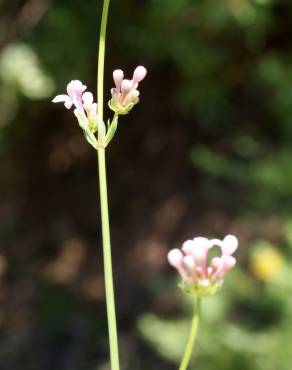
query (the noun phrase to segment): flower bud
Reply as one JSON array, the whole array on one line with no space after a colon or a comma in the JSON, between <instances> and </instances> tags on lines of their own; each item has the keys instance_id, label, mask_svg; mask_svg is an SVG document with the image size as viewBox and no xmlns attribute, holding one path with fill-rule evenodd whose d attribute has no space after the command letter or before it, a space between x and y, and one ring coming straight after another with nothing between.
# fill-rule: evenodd
<instances>
[{"instance_id":1,"label":"flower bud","mask_svg":"<svg viewBox=\"0 0 292 370\"><path fill-rule=\"evenodd\" d=\"M177 268L181 265L183 256L182 252L178 249L174 249L169 252L167 257L169 262L172 266Z\"/></svg>"},{"instance_id":2,"label":"flower bud","mask_svg":"<svg viewBox=\"0 0 292 370\"><path fill-rule=\"evenodd\" d=\"M147 72L146 68L142 66L138 66L134 71L133 75L133 79L134 83L138 83L144 79L147 73Z\"/></svg>"},{"instance_id":3,"label":"flower bud","mask_svg":"<svg viewBox=\"0 0 292 370\"><path fill-rule=\"evenodd\" d=\"M113 71L113 77L117 90L120 91L120 89L124 76L124 74L122 70L118 69Z\"/></svg>"},{"instance_id":4,"label":"flower bud","mask_svg":"<svg viewBox=\"0 0 292 370\"><path fill-rule=\"evenodd\" d=\"M233 254L236 249L237 249L238 245L238 241L236 237L232 235L228 235L223 239L222 243L223 245L222 247L223 253L229 255Z\"/></svg>"},{"instance_id":5,"label":"flower bud","mask_svg":"<svg viewBox=\"0 0 292 370\"><path fill-rule=\"evenodd\" d=\"M121 87L121 91L124 96L130 92L133 87L133 82L127 79L124 79L122 82Z\"/></svg>"},{"instance_id":6,"label":"flower bud","mask_svg":"<svg viewBox=\"0 0 292 370\"><path fill-rule=\"evenodd\" d=\"M195 261L193 257L189 255L188 255L184 257L183 258L183 265L189 274L191 274L195 271L195 267L196 267Z\"/></svg>"},{"instance_id":7,"label":"flower bud","mask_svg":"<svg viewBox=\"0 0 292 370\"><path fill-rule=\"evenodd\" d=\"M93 103L93 94L89 92L84 92L82 96L83 106L86 111L90 111Z\"/></svg>"},{"instance_id":8,"label":"flower bud","mask_svg":"<svg viewBox=\"0 0 292 370\"><path fill-rule=\"evenodd\" d=\"M219 269L222 265L222 258L221 258L217 256L218 257L214 257L211 261L211 265L215 271L216 270Z\"/></svg>"},{"instance_id":9,"label":"flower bud","mask_svg":"<svg viewBox=\"0 0 292 370\"><path fill-rule=\"evenodd\" d=\"M172 249L168 254L168 260L171 265L177 269L181 276L183 280L187 280L188 279L187 272L186 274L182 261L183 263L183 256L182 252L178 249Z\"/></svg>"},{"instance_id":10,"label":"flower bud","mask_svg":"<svg viewBox=\"0 0 292 370\"><path fill-rule=\"evenodd\" d=\"M138 103L139 99L139 91L137 90L133 90L129 92L126 97L124 101L125 103L125 105L127 105L131 103L134 105L134 104Z\"/></svg>"},{"instance_id":11,"label":"flower bud","mask_svg":"<svg viewBox=\"0 0 292 370\"><path fill-rule=\"evenodd\" d=\"M225 272L228 271L235 266L236 262L236 259L235 258L231 256L227 256L225 260L224 266L225 270Z\"/></svg>"}]
</instances>

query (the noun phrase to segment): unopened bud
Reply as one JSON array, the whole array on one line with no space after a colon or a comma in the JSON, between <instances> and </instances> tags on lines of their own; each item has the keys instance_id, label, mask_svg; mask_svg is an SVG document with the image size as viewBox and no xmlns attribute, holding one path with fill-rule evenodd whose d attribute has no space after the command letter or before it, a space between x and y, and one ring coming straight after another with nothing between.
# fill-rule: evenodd
<instances>
[{"instance_id":1,"label":"unopened bud","mask_svg":"<svg viewBox=\"0 0 292 370\"><path fill-rule=\"evenodd\" d=\"M167 257L170 264L174 267L178 268L181 264L183 256L182 252L178 249L174 249L169 252Z\"/></svg>"},{"instance_id":2,"label":"unopened bud","mask_svg":"<svg viewBox=\"0 0 292 370\"><path fill-rule=\"evenodd\" d=\"M146 68L142 66L138 66L134 71L133 76L133 81L136 83L138 83L144 79L147 73L147 72Z\"/></svg>"},{"instance_id":3,"label":"unopened bud","mask_svg":"<svg viewBox=\"0 0 292 370\"><path fill-rule=\"evenodd\" d=\"M93 103L93 94L89 92L84 92L82 96L83 106L86 111L90 111Z\"/></svg>"},{"instance_id":4,"label":"unopened bud","mask_svg":"<svg viewBox=\"0 0 292 370\"><path fill-rule=\"evenodd\" d=\"M121 88L122 94L124 95L128 94L133 87L133 82L127 79L125 79L122 81Z\"/></svg>"},{"instance_id":5,"label":"unopened bud","mask_svg":"<svg viewBox=\"0 0 292 370\"><path fill-rule=\"evenodd\" d=\"M134 89L135 90L130 91L126 97L124 101L125 106L126 105L131 103L134 104L138 103L139 99L139 91Z\"/></svg>"},{"instance_id":6,"label":"unopened bud","mask_svg":"<svg viewBox=\"0 0 292 370\"><path fill-rule=\"evenodd\" d=\"M189 255L188 255L183 258L183 264L189 274L192 274L195 270L195 262L193 257Z\"/></svg>"},{"instance_id":7,"label":"unopened bud","mask_svg":"<svg viewBox=\"0 0 292 370\"><path fill-rule=\"evenodd\" d=\"M113 78L117 89L120 90L121 85L124 77L124 74L122 70L118 69L113 72Z\"/></svg>"},{"instance_id":8,"label":"unopened bud","mask_svg":"<svg viewBox=\"0 0 292 370\"><path fill-rule=\"evenodd\" d=\"M223 239L222 243L223 243L222 249L224 254L230 255L234 253L238 246L238 241L236 237L232 235L228 235Z\"/></svg>"}]
</instances>

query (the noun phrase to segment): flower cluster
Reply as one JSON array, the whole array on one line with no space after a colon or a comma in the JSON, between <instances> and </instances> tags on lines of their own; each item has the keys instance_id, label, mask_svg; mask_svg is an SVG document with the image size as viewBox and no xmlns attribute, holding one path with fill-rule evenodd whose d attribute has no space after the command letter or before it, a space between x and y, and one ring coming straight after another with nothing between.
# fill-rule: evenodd
<instances>
[{"instance_id":1,"label":"flower cluster","mask_svg":"<svg viewBox=\"0 0 292 370\"><path fill-rule=\"evenodd\" d=\"M181 249L173 249L168 254L168 260L171 265L177 269L182 278L182 283L181 287L188 292L195 294L197 296L202 296L214 294L222 285L224 276L226 272L233 268L236 263L235 259L232 255L238 247L238 241L236 237L232 235L227 235L223 240L215 239L209 239L202 237L197 237L191 240L184 242ZM221 255L219 256L209 257L210 250L216 246L220 247Z\"/></svg>"},{"instance_id":2,"label":"flower cluster","mask_svg":"<svg viewBox=\"0 0 292 370\"><path fill-rule=\"evenodd\" d=\"M116 114L121 115L127 114L133 107L133 106L139 102L139 92L137 89L139 83L145 78L147 71L143 66L138 66L134 71L133 75L132 80L124 79L124 72L120 69L113 71L113 77L115 84L115 88L112 88L111 91L112 97L109 103L109 106Z\"/></svg>"},{"instance_id":3,"label":"flower cluster","mask_svg":"<svg viewBox=\"0 0 292 370\"><path fill-rule=\"evenodd\" d=\"M87 87L83 85L81 81L77 80L72 80L67 86L67 95L64 94L58 95L52 100L55 103L60 102L64 102L65 107L70 110L73 105L75 108L74 113L78 120L80 126L84 131L84 133L88 141L97 149L98 145L98 140L96 140L95 133L98 132L98 136L102 136L100 134L105 132L105 127L103 122L98 119L97 110L97 103L93 102L94 98L92 92L85 92Z\"/></svg>"},{"instance_id":4,"label":"flower cluster","mask_svg":"<svg viewBox=\"0 0 292 370\"><path fill-rule=\"evenodd\" d=\"M143 66L138 66L135 70L131 81L124 78L124 74L122 70L114 70L113 75L116 87L111 90L112 97L109 102L109 106L115 113L113 119L107 123L107 129L104 122L98 117L98 105L94 101L93 94L90 92L85 92L87 87L78 80L72 80L67 86L67 94L58 95L52 100L54 103L63 102L66 108L70 109L74 106L74 113L78 120L80 127L83 129L85 137L90 144L96 149L100 147L105 148L111 140L116 132L118 121L118 116L128 113L139 100L139 92L137 89L139 82L145 78L147 71Z\"/></svg>"}]
</instances>

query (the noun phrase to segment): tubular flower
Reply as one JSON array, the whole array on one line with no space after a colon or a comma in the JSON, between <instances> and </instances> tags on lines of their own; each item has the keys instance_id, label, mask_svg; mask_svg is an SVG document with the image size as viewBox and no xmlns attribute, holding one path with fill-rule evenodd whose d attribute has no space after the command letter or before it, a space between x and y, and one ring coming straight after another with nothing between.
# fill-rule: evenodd
<instances>
[{"instance_id":1,"label":"tubular flower","mask_svg":"<svg viewBox=\"0 0 292 370\"><path fill-rule=\"evenodd\" d=\"M236 260L232 255L238 247L238 241L236 237L232 235L227 235L223 240L215 239L209 239L202 237L196 237L183 243L181 250L179 249L173 249L168 254L168 260L171 265L177 269L182 279L182 284L180 285L182 289L199 297L213 294L218 291L222 285L224 276L229 270L235 266ZM210 258L208 255L211 249L216 246L220 247L221 255Z\"/></svg>"},{"instance_id":2,"label":"tubular flower","mask_svg":"<svg viewBox=\"0 0 292 370\"><path fill-rule=\"evenodd\" d=\"M87 140L96 150L99 145L104 145L103 143L105 139L105 131L106 131L104 123L98 118L97 111L97 103L93 102L94 98L92 92L85 92L87 87L83 85L81 81L77 80L72 80L67 86L67 95L64 94L58 95L52 100L53 103L64 102L65 107L70 110L73 105L75 106L74 113L78 120L80 126L83 130L85 136ZM97 132L98 134L98 141L94 134Z\"/></svg>"},{"instance_id":3,"label":"tubular flower","mask_svg":"<svg viewBox=\"0 0 292 370\"><path fill-rule=\"evenodd\" d=\"M115 87L111 89L112 98L109 102L109 106L116 114L121 115L127 114L133 107L133 106L139 102L139 91L137 90L139 82L141 82L145 77L147 73L146 69L142 66L138 66L134 71L133 75L132 80L124 79L124 74L122 70L118 69L113 72L113 78L115 83Z\"/></svg>"}]
</instances>

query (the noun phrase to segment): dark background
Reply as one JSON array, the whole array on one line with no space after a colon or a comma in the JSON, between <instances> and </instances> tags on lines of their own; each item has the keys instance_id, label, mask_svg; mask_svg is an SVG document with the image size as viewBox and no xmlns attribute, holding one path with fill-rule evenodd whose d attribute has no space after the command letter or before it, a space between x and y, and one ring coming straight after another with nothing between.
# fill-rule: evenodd
<instances>
[{"instance_id":1,"label":"dark background","mask_svg":"<svg viewBox=\"0 0 292 370\"><path fill-rule=\"evenodd\" d=\"M290 344L292 339L292 200L292 2L278 0L112 0L109 20L106 58L105 101L109 100L113 69L122 68L130 79L134 66L144 65L149 73L140 86L141 100L131 113L120 120L117 134L107 150L109 195L120 348L123 369L176 369L183 350L188 331L192 301L178 290L176 272L167 266L166 257L168 250L197 235L221 238L231 232L239 238L238 265L226 278L223 291L203 302L203 320L192 369L201 370L291 370ZM69 80L80 79L95 93L97 49L101 1L0 0L0 163L1 167L0 200L0 370L86 370L109 369L107 331L104 295L96 153L84 139L72 112L51 103L52 96L63 92Z\"/></svg>"}]
</instances>

